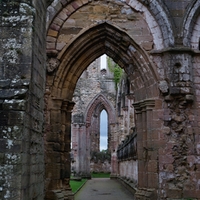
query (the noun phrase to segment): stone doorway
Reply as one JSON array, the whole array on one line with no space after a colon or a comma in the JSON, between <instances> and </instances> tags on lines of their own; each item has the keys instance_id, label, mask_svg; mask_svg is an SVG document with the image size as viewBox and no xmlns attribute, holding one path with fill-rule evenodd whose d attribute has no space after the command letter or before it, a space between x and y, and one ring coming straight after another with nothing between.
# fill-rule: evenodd
<instances>
[{"instance_id":1,"label":"stone doorway","mask_svg":"<svg viewBox=\"0 0 200 200\"><path fill-rule=\"evenodd\" d=\"M76 175L84 177L90 177L91 172L98 168L100 168L96 171L102 171L111 172L110 167L110 159L111 143L114 151L113 141L114 127L116 123L115 105L116 99L116 91L115 84L113 80L113 73L107 68L101 69L101 57L90 64L80 77L77 83L73 98L73 101L76 103L73 109L72 114L72 154L73 158L72 163L72 170ZM107 127L107 146L104 153L100 151L100 115L103 110L105 110L108 116ZM103 162L104 158L102 157L106 157L105 162Z\"/></svg>"},{"instance_id":2,"label":"stone doorway","mask_svg":"<svg viewBox=\"0 0 200 200\"><path fill-rule=\"evenodd\" d=\"M114 60L118 65L124 69L127 74L131 86L134 93L134 97L136 113L136 127L138 127L138 155L139 161L138 165L139 187L146 187L146 178L151 177L149 184L150 188L152 178L157 185L158 183L158 176L153 172L146 173L146 169L141 167L148 157L143 157L144 148L148 148L148 140L147 136L149 131L153 132L162 126L162 122L156 127L152 127L153 121L153 110L161 109L157 105L160 101L158 86L158 78L153 65L148 56L142 47L149 48L142 42L142 37L140 46L133 40L134 36L129 32L124 31L122 27L109 20L103 20L97 23L92 23L86 28L70 28L76 20L76 14L83 14L92 6L98 9L98 5L90 5L84 6L75 12L64 20L64 16L57 16L51 23L47 36L47 48L48 64L47 83L46 87L47 91L47 119L49 130L46 139L46 155L48 162L46 162L47 175L46 179L48 180L46 187L47 194L46 199L51 198L52 192L58 190L69 191L70 161L71 123L71 113L73 106L72 99L76 84L82 73L90 63L100 56L106 54ZM102 4L100 9L106 9L108 4ZM66 36L66 30L71 30L70 37ZM143 18L138 16L142 23L146 23ZM55 30L58 23L63 23L59 25L59 31ZM152 151L157 155L157 148ZM112 162L117 162L116 155ZM152 161L158 162L156 156ZM149 30L150 40L153 38ZM54 173L55 170L61 173ZM115 169L115 175L118 169ZM112 7L116 3L112 3ZM71 37L75 38L72 41ZM52 145L52 138L54 144Z\"/></svg>"},{"instance_id":3,"label":"stone doorway","mask_svg":"<svg viewBox=\"0 0 200 200\"><path fill-rule=\"evenodd\" d=\"M136 199L198 199L200 195L200 184L199 180L200 168L200 144L199 129L200 125L199 114L200 108L199 51L200 19L199 15L200 1L170 0L100 0L44 0L38 1L0 0L1 37L0 78L0 133L1 137L0 154L1 165L0 170L1 178L0 199L44 199L72 199L69 184L70 169L71 113L74 106L72 99L76 83L82 73L88 65L101 55L106 54L126 71L133 93L125 96L134 100L136 138L134 134L119 146L117 160L120 164L119 175L121 175L121 168L126 168L131 162L138 167L137 177L138 181ZM131 160L130 153L125 146L130 141L135 141L135 137L137 142L137 153L135 157L138 161ZM125 106L123 112L128 113Z\"/></svg>"}]
</instances>

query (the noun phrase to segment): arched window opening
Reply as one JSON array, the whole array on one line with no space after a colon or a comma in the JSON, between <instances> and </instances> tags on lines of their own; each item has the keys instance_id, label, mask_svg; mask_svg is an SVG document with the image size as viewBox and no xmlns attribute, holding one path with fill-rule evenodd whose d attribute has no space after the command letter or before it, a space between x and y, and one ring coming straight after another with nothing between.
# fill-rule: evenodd
<instances>
[{"instance_id":1,"label":"arched window opening","mask_svg":"<svg viewBox=\"0 0 200 200\"><path fill-rule=\"evenodd\" d=\"M108 55L104 54L100 57L100 66L101 74L103 77L106 76L107 72L107 56Z\"/></svg>"},{"instance_id":2,"label":"arched window opening","mask_svg":"<svg viewBox=\"0 0 200 200\"><path fill-rule=\"evenodd\" d=\"M117 148L116 146L118 138L111 137L116 129L115 124L117 121L115 106L120 102L119 109L122 115L128 113L122 108L121 104L122 100L120 95L119 97L121 83L125 83L124 77L125 78L123 69L110 57L108 55L104 54L93 61L82 74L79 78L74 92L73 101L75 104L72 111L71 138L72 142L71 149L71 170L74 174L85 177L90 177L91 173L100 171L105 173L109 173L116 170L114 165L111 161L112 153L110 152L115 152ZM119 119L121 125L124 122L120 116ZM128 126L124 132L130 129ZM121 142L121 137L125 134L121 134L120 139ZM121 129L119 129L120 133L121 133ZM116 157L116 154L112 155Z\"/></svg>"},{"instance_id":3,"label":"arched window opening","mask_svg":"<svg viewBox=\"0 0 200 200\"><path fill-rule=\"evenodd\" d=\"M104 54L99 58L101 58L100 65L101 70L106 69L107 69L107 56L108 55Z\"/></svg>"},{"instance_id":4,"label":"arched window opening","mask_svg":"<svg viewBox=\"0 0 200 200\"><path fill-rule=\"evenodd\" d=\"M101 110L103 111L100 114L100 151L105 150L109 149L108 148L108 116L106 111L105 110Z\"/></svg>"}]
</instances>

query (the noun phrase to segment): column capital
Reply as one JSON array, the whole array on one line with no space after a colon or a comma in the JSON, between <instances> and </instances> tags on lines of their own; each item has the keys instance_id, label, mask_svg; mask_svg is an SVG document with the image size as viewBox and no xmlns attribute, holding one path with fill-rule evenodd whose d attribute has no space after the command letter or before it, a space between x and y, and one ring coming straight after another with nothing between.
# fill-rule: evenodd
<instances>
[{"instance_id":1,"label":"column capital","mask_svg":"<svg viewBox=\"0 0 200 200\"><path fill-rule=\"evenodd\" d=\"M155 105L155 100L153 99L148 99L144 100L141 101L137 102L136 102L131 105L133 105L136 112L137 113L141 113L143 111L152 110Z\"/></svg>"},{"instance_id":2,"label":"column capital","mask_svg":"<svg viewBox=\"0 0 200 200\"><path fill-rule=\"evenodd\" d=\"M65 100L63 100L62 103L61 110L71 112L75 104L73 101Z\"/></svg>"}]
</instances>

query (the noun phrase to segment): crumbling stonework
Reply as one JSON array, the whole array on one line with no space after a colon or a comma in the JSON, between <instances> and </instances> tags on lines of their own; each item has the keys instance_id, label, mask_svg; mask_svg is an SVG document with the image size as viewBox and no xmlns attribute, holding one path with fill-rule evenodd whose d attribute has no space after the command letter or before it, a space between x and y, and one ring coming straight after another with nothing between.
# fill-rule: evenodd
<instances>
[{"instance_id":1,"label":"crumbling stonework","mask_svg":"<svg viewBox=\"0 0 200 200\"><path fill-rule=\"evenodd\" d=\"M200 1L194 0L100 0L40 0L0 0L0 45L0 158L1 162L0 173L0 199L73 199L69 185L70 171L71 115L74 104L72 100L76 84L82 73L93 61L103 54L107 54L126 72L130 87L126 97L130 98L129 105L132 110L123 109L123 113L128 119L121 117L120 126L124 128L118 132L118 126L113 126L114 137L125 140L131 127L135 127L137 135L137 163L132 160L121 162L120 165L125 169L127 163L137 167L137 185L135 199L161 199L165 200L200 199L200 175L199 103L200 99L199 86L199 37L200 33L199 22ZM113 158L110 162L118 163L117 152L113 152ZM118 174L118 166L113 164L113 174ZM123 176L128 177L130 172L126 171ZM133 114L135 121L133 125Z\"/></svg>"},{"instance_id":2,"label":"crumbling stonework","mask_svg":"<svg viewBox=\"0 0 200 200\"><path fill-rule=\"evenodd\" d=\"M45 61L46 63L45 47L43 42L45 39L45 17L46 1L41 1L32 3L29 1L0 1L0 24L1 34L0 43L1 45L0 56L0 133L1 137L0 142L0 164L0 199L44 199L44 156L43 133L42 131L44 119L43 112L44 106L43 95L45 87Z\"/></svg>"}]
</instances>

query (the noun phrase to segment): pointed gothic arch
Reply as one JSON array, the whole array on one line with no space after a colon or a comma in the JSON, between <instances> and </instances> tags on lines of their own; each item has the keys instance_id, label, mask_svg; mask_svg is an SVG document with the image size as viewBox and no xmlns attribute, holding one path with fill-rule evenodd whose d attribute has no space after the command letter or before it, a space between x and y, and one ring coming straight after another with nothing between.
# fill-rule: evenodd
<instances>
[{"instance_id":1,"label":"pointed gothic arch","mask_svg":"<svg viewBox=\"0 0 200 200\"><path fill-rule=\"evenodd\" d=\"M72 41L72 43L67 46L60 57L60 63L55 73L52 88L52 95L64 99L72 99L74 89L77 81L80 76L85 68L95 59L104 54L106 54L110 57L120 66L124 69L130 79L135 92L139 92L142 88L146 90L146 96L141 96L139 100L146 98L151 98L154 96L157 89L157 82L159 81L159 77L156 71L154 66L146 52L131 38L122 30L117 27L110 24L106 22L96 25L91 27L85 31L79 36ZM150 93L150 90L154 91L154 94Z\"/></svg>"},{"instance_id":2,"label":"pointed gothic arch","mask_svg":"<svg viewBox=\"0 0 200 200\"><path fill-rule=\"evenodd\" d=\"M94 97L89 104L86 110L85 116L85 120L87 124L90 124L91 120L93 114L98 112L98 115L104 108L107 111L109 120L109 123L116 123L116 115L115 110L113 106L107 98L103 94L99 94Z\"/></svg>"},{"instance_id":3,"label":"pointed gothic arch","mask_svg":"<svg viewBox=\"0 0 200 200\"><path fill-rule=\"evenodd\" d=\"M66 157L69 156L71 132L71 112L73 103L71 102L76 84L80 76L90 63L101 55L106 54L114 60L118 65L124 69L130 81L130 83L135 95L135 102L137 102L134 106L138 111L136 112L141 114L141 109L144 116L141 120L138 116L138 124L139 130L146 130L139 134L138 139L140 143L139 147L143 152L143 141L147 137L142 134L148 134L147 123L145 115L152 111L155 104L155 99L159 98L160 93L158 87L159 76L155 67L148 55L141 46L136 43L128 34L119 28L107 22L103 22L90 27L84 31L67 45L59 58L58 67L47 75L48 102L51 112L58 113L53 115L61 118L54 118L47 114L50 128L54 135L61 135L61 138L58 138L59 142L65 146L65 151ZM47 186L47 191L52 192L52 190L59 189L57 182L62 181L64 185L69 179L69 174L66 172L70 171L70 162L66 165L60 164L60 171L66 171L61 178L53 179L51 174L55 172L49 173L46 179L50 180L50 182ZM116 175L118 170L116 163L117 163L117 158L116 150L113 148L112 164L112 174ZM88 166L89 160L89 150L87 147L85 153L86 157L81 157L86 160L85 165L82 165L82 171L86 171L86 175L90 173ZM49 132L48 135L49 139L46 140L47 149L51 149L51 136ZM89 127L81 125L80 131L90 132L82 129L88 129ZM80 145L83 145L87 144L87 140L89 140L89 136L86 136L86 143L81 140ZM53 165L53 159L47 163L47 167ZM50 151L46 153L46 157L51 156L52 152ZM139 182L140 187L143 187L144 182ZM150 116L148 124L154 119ZM113 147L117 145L114 141ZM64 157L60 153L61 158ZM47 171L51 171L48 167ZM141 127L141 121L143 124ZM143 170L141 167L139 170ZM83 149L82 146L79 147Z\"/></svg>"},{"instance_id":4,"label":"pointed gothic arch","mask_svg":"<svg viewBox=\"0 0 200 200\"><path fill-rule=\"evenodd\" d=\"M184 46L189 47L191 47L191 42L192 36L194 29L196 23L199 16L200 10L200 1L194 0L193 0L188 7L188 8L183 20L182 31L181 33L183 37L183 42ZM199 40L199 38L196 39Z\"/></svg>"},{"instance_id":5,"label":"pointed gothic arch","mask_svg":"<svg viewBox=\"0 0 200 200\"><path fill-rule=\"evenodd\" d=\"M108 148L111 153L111 169L112 174L117 173L116 162L116 153L112 153L117 150L117 141L115 141L116 138L114 137L115 131L116 119L116 115L114 107L111 103L106 97L106 96L101 93L93 98L90 102L86 109L84 118L84 122L82 123L81 127L76 124L72 124L72 131L76 136L74 137L78 138L75 142L79 141L79 146L76 150L74 169L80 176L90 177L90 157L91 151L99 152L99 148L100 120L100 114L102 110L106 111L108 115ZM79 128L76 127L79 126Z\"/></svg>"},{"instance_id":6,"label":"pointed gothic arch","mask_svg":"<svg viewBox=\"0 0 200 200\"><path fill-rule=\"evenodd\" d=\"M123 68L127 75L134 93L136 105L135 106L140 116L142 111L142 118L138 117L138 123L136 123L140 131L143 130L138 136L140 150L138 152L143 151L143 147L144 145L149 131L146 119L146 115L152 115L152 111L155 104L155 100L159 98L160 94L158 87L158 83L160 79L159 75L153 62L151 61L150 56L126 31L108 21L101 21L97 23L89 26L74 37L62 50L59 54L48 54L50 59L56 60L55 66L50 66L54 69L47 72L47 84L48 106L47 121L51 131L47 133L46 148L48 151L45 157L51 157L46 165L47 167L49 166L56 165L54 157L51 155L60 155L62 162L58 167L60 170L61 177L57 176L55 178L51 175L54 174L53 168L47 169L48 173L46 179L50 182L46 185L47 195L53 191L60 188L58 183L61 182L64 186L69 180L70 165L69 160L64 166L63 162L70 159L69 158L71 131L71 112L73 103L71 102L76 84L83 71L97 58L104 54L106 54L114 60L119 66ZM57 149L51 146L52 141L51 132L58 137L58 142L61 146L65 146L64 153L57 152ZM115 149L113 153L113 174L117 175L117 156ZM88 162L81 168L86 169L86 173L90 174L88 166L89 159L88 155L89 149L86 148L86 157L82 157ZM85 131L89 134L87 124L76 128L79 131ZM146 175L143 171L145 169L139 168L144 177L141 180L145 179ZM85 145L87 141L80 140L80 145ZM154 118L149 117L148 125ZM140 187L143 187L144 183L143 182L139 182ZM112 147L117 147L115 141ZM90 136L86 136L86 140L88 140ZM101 110L101 105L98 110ZM113 131L115 128L113 125Z\"/></svg>"}]
</instances>

